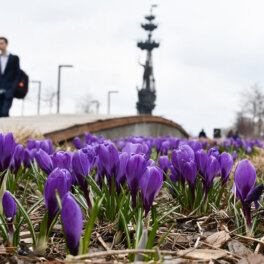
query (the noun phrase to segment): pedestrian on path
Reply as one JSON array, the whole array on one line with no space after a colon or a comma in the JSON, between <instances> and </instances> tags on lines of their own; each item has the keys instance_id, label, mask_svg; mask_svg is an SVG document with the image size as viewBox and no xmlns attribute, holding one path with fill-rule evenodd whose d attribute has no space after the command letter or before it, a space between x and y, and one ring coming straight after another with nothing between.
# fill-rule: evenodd
<instances>
[{"instance_id":1,"label":"pedestrian on path","mask_svg":"<svg viewBox=\"0 0 264 264\"><path fill-rule=\"evenodd\" d=\"M0 117L8 117L10 108L11 108L14 96L14 90L18 85L20 77L19 57L8 52L7 48L8 44L8 40L4 37L0 37L0 52L1 50L0 57Z\"/></svg>"}]
</instances>

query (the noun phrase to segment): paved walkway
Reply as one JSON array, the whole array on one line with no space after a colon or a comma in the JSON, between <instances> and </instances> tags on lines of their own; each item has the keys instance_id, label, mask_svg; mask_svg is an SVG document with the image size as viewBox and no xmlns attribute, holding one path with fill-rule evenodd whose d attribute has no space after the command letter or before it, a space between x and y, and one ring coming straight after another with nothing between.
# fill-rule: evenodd
<instances>
[{"instance_id":1,"label":"paved walkway","mask_svg":"<svg viewBox=\"0 0 264 264\"><path fill-rule=\"evenodd\" d=\"M15 130L22 127L25 128L29 128L33 129L42 134L46 134L63 129L65 129L76 125L80 125L109 119L118 117L122 116L105 115L81 114L54 114L50 115L30 116L18 117L0 118L0 132L14 131Z\"/></svg>"}]
</instances>

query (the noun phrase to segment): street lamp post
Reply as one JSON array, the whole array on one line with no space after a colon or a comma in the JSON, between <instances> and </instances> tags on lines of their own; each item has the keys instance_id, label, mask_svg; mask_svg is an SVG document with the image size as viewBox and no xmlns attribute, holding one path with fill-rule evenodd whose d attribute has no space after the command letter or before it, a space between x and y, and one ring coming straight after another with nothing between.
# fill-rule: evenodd
<instances>
[{"instance_id":1,"label":"street lamp post","mask_svg":"<svg viewBox=\"0 0 264 264\"><path fill-rule=\"evenodd\" d=\"M108 91L108 112L107 112L109 116L110 112L110 95L114 93L118 93L118 91Z\"/></svg>"},{"instance_id":2,"label":"street lamp post","mask_svg":"<svg viewBox=\"0 0 264 264\"><path fill-rule=\"evenodd\" d=\"M99 112L99 108L100 104L98 100L93 100L89 103L94 104L92 103L96 104L96 113L98 116Z\"/></svg>"},{"instance_id":3,"label":"street lamp post","mask_svg":"<svg viewBox=\"0 0 264 264\"><path fill-rule=\"evenodd\" d=\"M57 112L59 115L60 109L60 90L61 74L61 68L65 67L66 68L70 68L74 66L72 65L59 65L58 68L58 82L57 97Z\"/></svg>"},{"instance_id":4,"label":"street lamp post","mask_svg":"<svg viewBox=\"0 0 264 264\"><path fill-rule=\"evenodd\" d=\"M41 94L41 81L33 80L32 79L31 83L37 83L38 85L38 96L37 109L37 113L39 116L40 112L40 108Z\"/></svg>"}]
</instances>

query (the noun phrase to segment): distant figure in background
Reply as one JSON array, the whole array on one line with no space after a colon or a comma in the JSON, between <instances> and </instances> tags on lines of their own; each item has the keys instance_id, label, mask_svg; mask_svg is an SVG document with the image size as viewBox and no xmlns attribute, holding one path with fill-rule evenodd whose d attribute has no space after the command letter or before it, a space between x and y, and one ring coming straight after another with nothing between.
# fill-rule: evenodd
<instances>
[{"instance_id":1,"label":"distant figure in background","mask_svg":"<svg viewBox=\"0 0 264 264\"><path fill-rule=\"evenodd\" d=\"M1 50L0 59L0 117L8 117L9 115L9 111L12 105L14 94L14 90L17 86L19 82L20 74L19 57L11 54L7 51L8 41L5 37L0 37L0 52Z\"/></svg>"},{"instance_id":2,"label":"distant figure in background","mask_svg":"<svg viewBox=\"0 0 264 264\"><path fill-rule=\"evenodd\" d=\"M237 130L233 136L234 139L236 139L240 138L239 133Z\"/></svg>"},{"instance_id":3,"label":"distant figure in background","mask_svg":"<svg viewBox=\"0 0 264 264\"><path fill-rule=\"evenodd\" d=\"M231 130L229 130L227 134L227 138L233 138L234 136L232 128Z\"/></svg>"},{"instance_id":4,"label":"distant figure in background","mask_svg":"<svg viewBox=\"0 0 264 264\"><path fill-rule=\"evenodd\" d=\"M199 138L207 138L206 134L204 130L205 129L202 129L199 134Z\"/></svg>"}]
</instances>

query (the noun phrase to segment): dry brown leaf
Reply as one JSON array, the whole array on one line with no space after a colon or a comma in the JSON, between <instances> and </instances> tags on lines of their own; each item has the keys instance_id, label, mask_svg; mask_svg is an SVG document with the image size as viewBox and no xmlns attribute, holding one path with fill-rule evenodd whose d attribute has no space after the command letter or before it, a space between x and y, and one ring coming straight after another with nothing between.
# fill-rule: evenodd
<instances>
[{"instance_id":1,"label":"dry brown leaf","mask_svg":"<svg viewBox=\"0 0 264 264\"><path fill-rule=\"evenodd\" d=\"M250 257L242 259L237 263L239 264L263 264L264 262L264 256L259 254L254 254L250 255Z\"/></svg>"},{"instance_id":2,"label":"dry brown leaf","mask_svg":"<svg viewBox=\"0 0 264 264\"><path fill-rule=\"evenodd\" d=\"M240 242L236 240L232 240L228 242L228 247L229 251L233 254L235 254L241 257L246 258L251 255L253 254L252 251L243 244Z\"/></svg>"},{"instance_id":3,"label":"dry brown leaf","mask_svg":"<svg viewBox=\"0 0 264 264\"><path fill-rule=\"evenodd\" d=\"M219 231L221 232L217 232L207 237L206 242L207 243L213 246L214 247L220 248L223 245L231 238L229 234L228 233L224 231Z\"/></svg>"},{"instance_id":4,"label":"dry brown leaf","mask_svg":"<svg viewBox=\"0 0 264 264\"><path fill-rule=\"evenodd\" d=\"M226 256L227 255L224 251L209 249L197 249L189 250L191 249L187 249L185 250L181 250L178 252L181 257L190 259L195 260L200 260L204 261L215 260Z\"/></svg>"}]
</instances>

